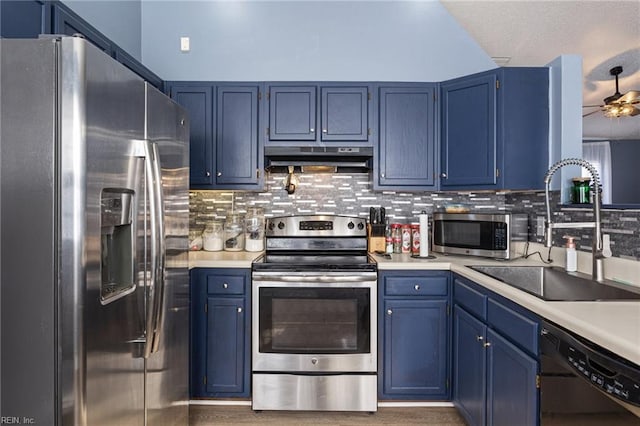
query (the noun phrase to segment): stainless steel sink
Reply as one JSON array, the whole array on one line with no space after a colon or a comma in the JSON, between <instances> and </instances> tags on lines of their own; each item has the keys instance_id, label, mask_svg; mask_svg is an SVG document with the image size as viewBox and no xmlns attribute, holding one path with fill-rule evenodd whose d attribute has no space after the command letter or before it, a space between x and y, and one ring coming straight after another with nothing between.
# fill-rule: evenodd
<instances>
[{"instance_id":1,"label":"stainless steel sink","mask_svg":"<svg viewBox=\"0 0 640 426\"><path fill-rule=\"evenodd\" d=\"M562 269L557 267L525 266L470 266L470 268L545 300L552 301L593 301L616 300L640 300L640 289L634 289L615 282L606 280L602 283L592 280L589 275L578 273L568 273Z\"/></svg>"}]
</instances>

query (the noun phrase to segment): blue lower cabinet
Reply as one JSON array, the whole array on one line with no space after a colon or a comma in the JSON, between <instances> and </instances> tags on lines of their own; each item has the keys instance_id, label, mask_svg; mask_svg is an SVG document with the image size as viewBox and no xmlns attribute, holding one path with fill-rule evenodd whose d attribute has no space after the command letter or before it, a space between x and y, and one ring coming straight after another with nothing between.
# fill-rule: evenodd
<instances>
[{"instance_id":1,"label":"blue lower cabinet","mask_svg":"<svg viewBox=\"0 0 640 426\"><path fill-rule=\"evenodd\" d=\"M210 296L207 299L207 322L206 389L207 393L218 394L237 394L244 392L244 362L243 357L244 347L245 309L244 298L230 298Z\"/></svg>"},{"instance_id":2,"label":"blue lower cabinet","mask_svg":"<svg viewBox=\"0 0 640 426\"><path fill-rule=\"evenodd\" d=\"M490 328L487 333L488 352L487 375L487 425L507 425L536 426L538 419L538 397L539 393L536 385L538 370L538 362Z\"/></svg>"},{"instance_id":3,"label":"blue lower cabinet","mask_svg":"<svg viewBox=\"0 0 640 426\"><path fill-rule=\"evenodd\" d=\"M380 399L413 400L446 400L450 398L449 388L450 318L449 313L449 272L403 271L401 272L384 272L380 274L381 281L379 304L379 354L378 393Z\"/></svg>"},{"instance_id":4,"label":"blue lower cabinet","mask_svg":"<svg viewBox=\"0 0 640 426\"><path fill-rule=\"evenodd\" d=\"M212 268L194 268L191 272L191 396L196 398L219 397L248 397L250 393L250 298L249 292L250 272L246 269Z\"/></svg>"},{"instance_id":5,"label":"blue lower cabinet","mask_svg":"<svg viewBox=\"0 0 640 426\"><path fill-rule=\"evenodd\" d=\"M539 367L537 333L537 318L529 312L467 280L454 275L453 356L453 402L470 426L501 425L535 426L539 421Z\"/></svg>"},{"instance_id":6,"label":"blue lower cabinet","mask_svg":"<svg viewBox=\"0 0 640 426\"><path fill-rule=\"evenodd\" d=\"M453 360L452 365L453 373L453 399L459 411L469 425L484 425L486 414L486 359L487 352L484 346L487 327L481 322L457 305L454 307L453 324Z\"/></svg>"}]
</instances>

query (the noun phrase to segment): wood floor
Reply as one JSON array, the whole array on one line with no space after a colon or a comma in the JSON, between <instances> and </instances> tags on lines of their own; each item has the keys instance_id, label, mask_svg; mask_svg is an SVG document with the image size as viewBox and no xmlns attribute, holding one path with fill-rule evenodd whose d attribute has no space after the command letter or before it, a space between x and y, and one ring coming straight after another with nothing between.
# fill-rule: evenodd
<instances>
[{"instance_id":1,"label":"wood floor","mask_svg":"<svg viewBox=\"0 0 640 426\"><path fill-rule=\"evenodd\" d=\"M466 424L455 408L447 407L382 407L374 414L354 412L308 412L286 411L271 411L255 412L248 406L220 406L190 405L190 426L233 425L326 425L340 426L361 425L421 425L444 426L462 426Z\"/></svg>"}]
</instances>

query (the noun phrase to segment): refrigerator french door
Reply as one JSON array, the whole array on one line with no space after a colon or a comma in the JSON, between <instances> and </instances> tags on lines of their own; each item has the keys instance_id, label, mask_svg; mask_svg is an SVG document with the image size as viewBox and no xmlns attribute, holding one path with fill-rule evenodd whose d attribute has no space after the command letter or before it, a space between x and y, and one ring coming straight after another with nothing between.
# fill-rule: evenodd
<instances>
[{"instance_id":1,"label":"refrigerator french door","mask_svg":"<svg viewBox=\"0 0 640 426\"><path fill-rule=\"evenodd\" d=\"M34 40L0 40L1 67L0 128L0 309L1 320L0 415L40 424L81 425L170 425L187 423L188 315L187 233L188 223L188 126L185 111L127 69L79 37L66 37Z\"/></svg>"}]
</instances>

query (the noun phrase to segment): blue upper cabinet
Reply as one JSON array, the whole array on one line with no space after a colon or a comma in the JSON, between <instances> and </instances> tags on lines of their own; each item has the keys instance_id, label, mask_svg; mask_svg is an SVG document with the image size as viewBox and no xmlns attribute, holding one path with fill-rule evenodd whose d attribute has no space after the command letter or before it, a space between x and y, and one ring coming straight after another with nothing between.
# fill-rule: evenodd
<instances>
[{"instance_id":1,"label":"blue upper cabinet","mask_svg":"<svg viewBox=\"0 0 640 426\"><path fill-rule=\"evenodd\" d=\"M371 129L373 118L373 110L369 105L371 101L371 85L362 83L311 83L302 85L290 83L269 83L267 87L269 101L267 139L266 144L273 146L315 146L320 145L351 146L372 146Z\"/></svg>"},{"instance_id":2,"label":"blue upper cabinet","mask_svg":"<svg viewBox=\"0 0 640 426\"><path fill-rule=\"evenodd\" d=\"M332 141L367 141L369 134L368 104L369 100L369 89L366 85L357 87L321 87L321 140L329 142Z\"/></svg>"},{"instance_id":3,"label":"blue upper cabinet","mask_svg":"<svg viewBox=\"0 0 640 426\"><path fill-rule=\"evenodd\" d=\"M188 111L190 119L190 186L213 186L213 134L212 114L213 100L213 86L209 85L172 84L169 89L171 98L181 105Z\"/></svg>"},{"instance_id":4,"label":"blue upper cabinet","mask_svg":"<svg viewBox=\"0 0 640 426\"><path fill-rule=\"evenodd\" d=\"M54 34L69 35L81 34L87 40L111 56L113 55L113 49L111 41L63 4L57 2L53 4L52 15L52 29Z\"/></svg>"},{"instance_id":5,"label":"blue upper cabinet","mask_svg":"<svg viewBox=\"0 0 640 426\"><path fill-rule=\"evenodd\" d=\"M497 76L492 74L469 78L442 85L442 112L441 155L442 159L441 168L442 188L455 186L495 185L497 181L496 174L496 157L497 153L496 132L496 88Z\"/></svg>"},{"instance_id":6,"label":"blue upper cabinet","mask_svg":"<svg viewBox=\"0 0 640 426\"><path fill-rule=\"evenodd\" d=\"M216 90L215 151L215 162L216 166L215 187L222 189L257 189L261 186L262 178L261 170L264 164L262 146L259 142L258 133L260 86L256 85L218 85Z\"/></svg>"},{"instance_id":7,"label":"blue upper cabinet","mask_svg":"<svg viewBox=\"0 0 640 426\"><path fill-rule=\"evenodd\" d=\"M282 86L270 85L269 90L269 141L316 141L316 93L317 91L316 86Z\"/></svg>"},{"instance_id":8,"label":"blue upper cabinet","mask_svg":"<svg viewBox=\"0 0 640 426\"><path fill-rule=\"evenodd\" d=\"M264 164L263 149L259 136L259 120L261 108L261 84L251 83L172 82L168 84L170 95L178 103L187 109L191 118L190 141L190 186L194 189L222 189L255 190L261 189L264 181L261 171Z\"/></svg>"},{"instance_id":9,"label":"blue upper cabinet","mask_svg":"<svg viewBox=\"0 0 640 426\"><path fill-rule=\"evenodd\" d=\"M435 93L436 85L431 83L417 83L415 84L390 84L379 87L379 141L374 151L374 172L373 183L374 189L382 190L389 189L424 190L437 190L435 175L435 157L436 149L434 140L435 132Z\"/></svg>"},{"instance_id":10,"label":"blue upper cabinet","mask_svg":"<svg viewBox=\"0 0 640 426\"><path fill-rule=\"evenodd\" d=\"M453 189L542 189L544 174L548 166L549 126L549 98L548 94L549 68L501 68L495 70L455 79L441 84L441 145L440 186L442 190Z\"/></svg>"},{"instance_id":11,"label":"blue upper cabinet","mask_svg":"<svg viewBox=\"0 0 640 426\"><path fill-rule=\"evenodd\" d=\"M48 3L44 1L32 1L18 0L14 1L4 0L0 2L0 36L6 38L36 38L41 34L47 34L51 32L51 10Z\"/></svg>"}]
</instances>

